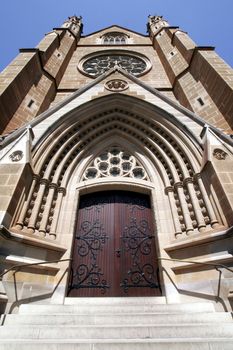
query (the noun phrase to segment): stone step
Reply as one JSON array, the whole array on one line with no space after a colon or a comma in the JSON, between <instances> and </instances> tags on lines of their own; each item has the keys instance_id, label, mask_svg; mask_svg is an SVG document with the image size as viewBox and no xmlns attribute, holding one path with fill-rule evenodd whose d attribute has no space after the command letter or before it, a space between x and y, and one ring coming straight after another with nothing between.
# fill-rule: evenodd
<instances>
[{"instance_id":1,"label":"stone step","mask_svg":"<svg viewBox=\"0 0 233 350\"><path fill-rule=\"evenodd\" d=\"M206 339L207 340L203 341L192 339L187 339L184 341L180 341L176 339L174 342L164 339L166 340L144 340L135 342L135 341L125 341L120 340L116 342L115 340L104 342L103 341L99 342L97 341L89 343L81 342L77 341L61 341L61 342L52 340L51 342L37 341L36 343L35 340L29 341L24 341L13 340L9 342L0 340L0 345L1 350L23 350L233 350L233 342L231 339L225 340L220 339L215 341Z\"/></svg>"},{"instance_id":2,"label":"stone step","mask_svg":"<svg viewBox=\"0 0 233 350\"><path fill-rule=\"evenodd\" d=\"M0 327L0 340L7 339L42 339L52 339L56 340L61 339L90 339L90 343L92 339L173 339L181 339L190 338L203 339L208 338L212 339L219 338L231 338L233 341L233 324L225 323L220 323L216 328L216 324L197 324L183 325L178 323L175 325L168 324L164 325L158 325L124 326L111 325L99 326L94 325L88 326L71 326L73 325L59 327L57 326L43 326L39 325L30 327L23 325L19 326L4 326Z\"/></svg>"},{"instance_id":3,"label":"stone step","mask_svg":"<svg viewBox=\"0 0 233 350\"><path fill-rule=\"evenodd\" d=\"M138 305L159 304L166 304L166 298L164 297L102 297L98 297L84 298L86 297L78 298L72 298L66 297L64 303L66 305L84 305L82 304L89 305L117 305L128 304L132 305L140 304Z\"/></svg>"},{"instance_id":4,"label":"stone step","mask_svg":"<svg viewBox=\"0 0 233 350\"><path fill-rule=\"evenodd\" d=\"M76 315L72 314L48 315L33 315L19 314L21 315L13 314L6 315L3 319L4 325L105 325L127 325L134 324L132 325L153 324L174 324L179 323L183 324L202 323L232 323L232 318L230 313L220 312L217 313L211 312L209 313L196 313L170 314L160 313L154 314L150 313L144 314L125 314L103 315Z\"/></svg>"},{"instance_id":5,"label":"stone step","mask_svg":"<svg viewBox=\"0 0 233 350\"><path fill-rule=\"evenodd\" d=\"M199 303L177 304L156 304L150 303L146 304L142 303L140 304L126 303L100 304L85 304L84 299L83 302L79 304L71 305L45 304L24 304L20 306L19 310L19 314L36 314L40 315L47 314L93 314L97 315L104 314L120 314L135 313L139 314L150 313L184 313L211 312L215 312L214 307L212 303Z\"/></svg>"}]
</instances>

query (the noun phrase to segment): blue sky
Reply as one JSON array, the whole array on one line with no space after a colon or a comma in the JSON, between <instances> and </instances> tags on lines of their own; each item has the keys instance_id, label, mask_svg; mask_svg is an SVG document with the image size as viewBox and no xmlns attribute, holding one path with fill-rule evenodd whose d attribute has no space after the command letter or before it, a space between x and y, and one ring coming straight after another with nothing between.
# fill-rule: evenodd
<instances>
[{"instance_id":1,"label":"blue sky","mask_svg":"<svg viewBox=\"0 0 233 350\"><path fill-rule=\"evenodd\" d=\"M53 27L59 27L67 17L74 14L83 16L84 30L84 35L113 24L117 24L142 33L146 35L146 28L147 16L156 14L163 15L172 26L179 26L182 30L187 31L194 41L201 46L215 46L216 50L227 63L233 66L233 42L232 38L233 30L233 22L232 18L233 10L233 0L130 0L119 0L115 1L107 0L84 0L80 1L70 0L2 0L0 10L0 29L1 33L0 48L0 72L18 53L18 49L35 47L45 33L51 31Z\"/></svg>"}]
</instances>

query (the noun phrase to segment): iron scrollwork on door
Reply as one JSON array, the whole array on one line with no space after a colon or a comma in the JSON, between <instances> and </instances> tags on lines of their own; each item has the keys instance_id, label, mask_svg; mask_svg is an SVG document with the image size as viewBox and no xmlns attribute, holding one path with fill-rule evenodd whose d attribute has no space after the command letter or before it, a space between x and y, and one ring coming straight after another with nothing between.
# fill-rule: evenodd
<instances>
[{"instance_id":1,"label":"iron scrollwork on door","mask_svg":"<svg viewBox=\"0 0 233 350\"><path fill-rule=\"evenodd\" d=\"M101 276L105 275L101 272L101 268L97 264L97 259L99 252L101 252L105 243L108 238L102 224L97 219L93 222L87 221L83 221L81 225L80 230L77 236L75 237L76 241L75 249L77 250L78 256L82 258L89 257L90 261L89 266L83 263L77 266L76 270L71 273L72 284L70 289L91 288L95 288L100 289L103 294L107 291L105 290L111 287L107 285L107 281Z\"/></svg>"},{"instance_id":2,"label":"iron scrollwork on door","mask_svg":"<svg viewBox=\"0 0 233 350\"><path fill-rule=\"evenodd\" d=\"M105 232L104 233L103 225L98 221L100 220L97 220L93 222L87 221L82 222L81 227L80 233L76 236L77 241L78 239L78 244L77 248L78 252L78 255L82 257L86 256L90 254L92 260L96 261L97 257L99 251L102 251L102 248L108 238Z\"/></svg>"},{"instance_id":3,"label":"iron scrollwork on door","mask_svg":"<svg viewBox=\"0 0 233 350\"><path fill-rule=\"evenodd\" d=\"M130 269L127 273L129 276L122 281L121 286L126 294L129 288L143 288L147 287L152 288L159 288L159 284L157 278L157 273L152 264L148 263L142 263L141 256L150 256L152 249L152 245L154 242L154 237L151 232L148 222L144 219L137 222L137 218L131 218L130 224L126 226L121 237L122 242L125 253L129 253L132 258L132 265Z\"/></svg>"}]
</instances>

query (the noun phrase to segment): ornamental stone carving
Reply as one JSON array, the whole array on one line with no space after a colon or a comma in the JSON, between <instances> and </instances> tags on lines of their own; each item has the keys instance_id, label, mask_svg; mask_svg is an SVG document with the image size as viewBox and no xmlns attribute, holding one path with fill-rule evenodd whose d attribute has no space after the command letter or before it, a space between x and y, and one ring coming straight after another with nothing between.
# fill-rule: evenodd
<instances>
[{"instance_id":1,"label":"ornamental stone carving","mask_svg":"<svg viewBox=\"0 0 233 350\"><path fill-rule=\"evenodd\" d=\"M112 80L108 80L110 81L106 82L105 87L106 89L114 92L123 91L127 89L128 87L128 83L126 81L119 79L114 79Z\"/></svg>"},{"instance_id":2,"label":"ornamental stone carving","mask_svg":"<svg viewBox=\"0 0 233 350\"><path fill-rule=\"evenodd\" d=\"M224 150L217 148L215 150L214 148L213 155L217 160L225 160L228 155Z\"/></svg>"},{"instance_id":3,"label":"ornamental stone carving","mask_svg":"<svg viewBox=\"0 0 233 350\"><path fill-rule=\"evenodd\" d=\"M20 161L23 157L23 152L19 150L15 151L9 155L9 157L12 162L16 162Z\"/></svg>"}]
</instances>

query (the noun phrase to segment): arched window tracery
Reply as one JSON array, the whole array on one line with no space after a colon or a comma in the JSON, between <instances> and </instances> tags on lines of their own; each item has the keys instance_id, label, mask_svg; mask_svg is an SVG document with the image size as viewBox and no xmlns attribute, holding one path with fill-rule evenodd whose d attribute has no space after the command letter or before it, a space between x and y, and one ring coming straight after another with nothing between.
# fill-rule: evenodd
<instances>
[{"instance_id":1,"label":"arched window tracery","mask_svg":"<svg viewBox=\"0 0 233 350\"><path fill-rule=\"evenodd\" d=\"M136 76L140 76L140 75L145 73L149 68L148 63L141 57L135 55L129 54L122 52L115 54L112 52L108 53L110 54L106 54L95 56L86 60L81 67L84 73L92 77L97 77L102 74L113 68L117 65L128 72Z\"/></svg>"},{"instance_id":2,"label":"arched window tracery","mask_svg":"<svg viewBox=\"0 0 233 350\"><path fill-rule=\"evenodd\" d=\"M103 36L103 44L106 45L123 45L127 43L127 36L125 34L117 32L110 32L112 33L108 33Z\"/></svg>"},{"instance_id":3,"label":"arched window tracery","mask_svg":"<svg viewBox=\"0 0 233 350\"><path fill-rule=\"evenodd\" d=\"M98 178L111 177L116 177L120 176L125 177L132 178L140 180L148 180L148 175L143 167L136 158L135 156L126 151L121 147L116 145L104 150L98 155L89 165L85 171L82 180L93 180Z\"/></svg>"}]
</instances>

